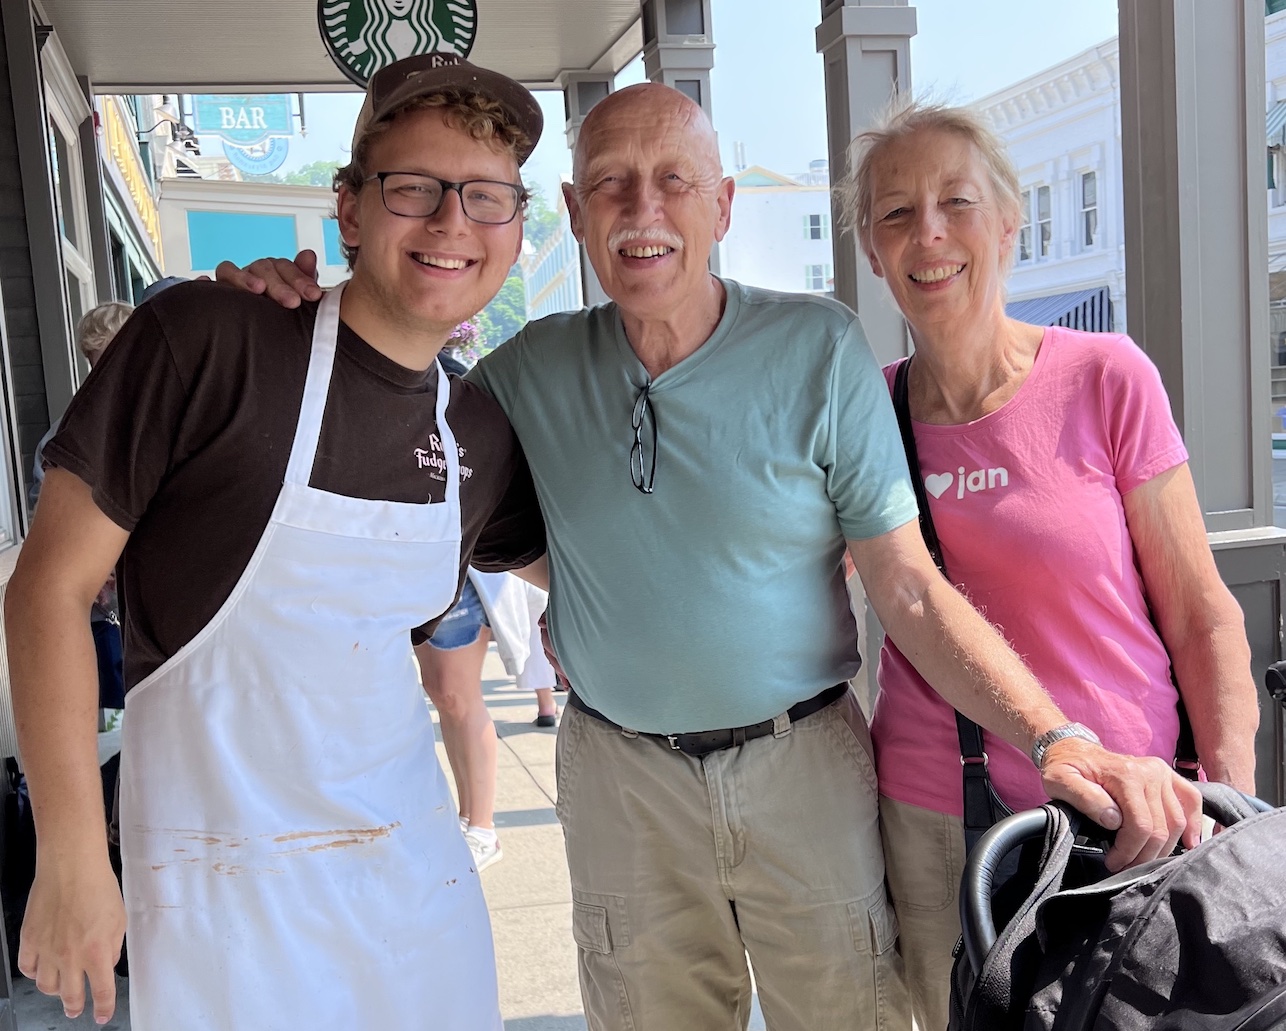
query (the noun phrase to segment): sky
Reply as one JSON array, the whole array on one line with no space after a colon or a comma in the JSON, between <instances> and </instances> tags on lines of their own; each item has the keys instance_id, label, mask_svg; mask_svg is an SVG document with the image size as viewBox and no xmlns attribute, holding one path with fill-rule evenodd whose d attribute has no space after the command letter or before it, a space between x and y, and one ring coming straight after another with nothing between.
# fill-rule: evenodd
<instances>
[{"instance_id":1,"label":"sky","mask_svg":"<svg viewBox=\"0 0 1286 1031\"><path fill-rule=\"evenodd\" d=\"M733 171L734 143L743 143L747 162L790 175L807 169L810 160L827 156L821 58L814 39L820 5L816 0L712 0L713 35L717 44L711 86L712 105L726 171ZM954 103L966 103L1000 89L1117 35L1117 0L913 0L918 30L910 45L913 89ZM352 127L361 101L361 94L309 94L305 107L308 134L291 140L284 173L317 160L346 162ZM538 184L551 201L571 163L565 140L561 94L547 91L538 95L547 118L544 137L524 169L525 181ZM640 59L617 76L617 87L644 80ZM211 140L202 152L218 151Z\"/></svg>"}]
</instances>

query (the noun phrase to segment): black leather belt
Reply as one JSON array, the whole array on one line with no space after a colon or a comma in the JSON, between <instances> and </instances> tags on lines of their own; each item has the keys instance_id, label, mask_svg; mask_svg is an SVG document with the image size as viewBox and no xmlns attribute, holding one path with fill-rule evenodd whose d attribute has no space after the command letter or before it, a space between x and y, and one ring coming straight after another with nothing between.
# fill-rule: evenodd
<instances>
[{"instance_id":1,"label":"black leather belt","mask_svg":"<svg viewBox=\"0 0 1286 1031\"><path fill-rule=\"evenodd\" d=\"M753 725L735 728L669 735L638 732L639 736L666 741L671 749L699 758L713 752L741 745L748 741L767 736L774 732L775 720L767 720ZM811 698L796 704L786 711L792 723L811 715L839 700L849 689L848 683L841 683L825 690ZM568 704L579 711L617 730L625 729L590 707L573 690L568 693Z\"/></svg>"}]
</instances>

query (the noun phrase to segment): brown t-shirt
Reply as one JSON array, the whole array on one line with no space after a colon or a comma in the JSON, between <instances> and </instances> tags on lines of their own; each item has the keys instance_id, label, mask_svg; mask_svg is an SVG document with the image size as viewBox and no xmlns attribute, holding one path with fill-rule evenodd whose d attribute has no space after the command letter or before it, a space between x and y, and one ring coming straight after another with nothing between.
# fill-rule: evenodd
<instances>
[{"instance_id":1,"label":"brown t-shirt","mask_svg":"<svg viewBox=\"0 0 1286 1031\"><path fill-rule=\"evenodd\" d=\"M287 310L267 299L209 282L176 285L136 310L67 408L60 430L45 450L45 463L72 471L92 487L95 503L131 535L117 569L123 613L125 683L129 689L164 663L208 623L236 585L265 529L283 482L301 406L317 304ZM341 323L331 383L310 483L319 490L366 499L416 503L443 501L446 475L435 420L436 371L415 372L390 361ZM459 589L468 563L488 572L519 568L539 558L545 551L544 529L529 471L513 430L496 402L475 386L452 376L448 420L459 446L463 540Z\"/></svg>"}]
</instances>

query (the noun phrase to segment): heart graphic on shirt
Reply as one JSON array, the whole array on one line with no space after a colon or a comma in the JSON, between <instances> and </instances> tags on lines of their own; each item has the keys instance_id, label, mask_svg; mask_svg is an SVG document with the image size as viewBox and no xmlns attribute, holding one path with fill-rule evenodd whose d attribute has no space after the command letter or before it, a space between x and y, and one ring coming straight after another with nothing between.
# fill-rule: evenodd
<instances>
[{"instance_id":1,"label":"heart graphic on shirt","mask_svg":"<svg viewBox=\"0 0 1286 1031\"><path fill-rule=\"evenodd\" d=\"M940 498L945 491L952 485L954 478L953 473L942 473L940 474L932 474L925 477L924 483L927 490L935 499Z\"/></svg>"}]
</instances>

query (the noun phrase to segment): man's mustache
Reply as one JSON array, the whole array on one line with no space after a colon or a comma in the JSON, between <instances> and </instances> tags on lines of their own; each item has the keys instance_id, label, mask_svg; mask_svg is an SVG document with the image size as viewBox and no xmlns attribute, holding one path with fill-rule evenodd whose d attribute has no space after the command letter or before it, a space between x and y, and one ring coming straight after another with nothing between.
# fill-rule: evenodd
<instances>
[{"instance_id":1,"label":"man's mustache","mask_svg":"<svg viewBox=\"0 0 1286 1031\"><path fill-rule=\"evenodd\" d=\"M677 251L684 249L684 242L682 237L670 230L661 228L643 229L625 228L617 230L610 234L607 242L609 250L619 250L632 245L658 245L665 246Z\"/></svg>"}]
</instances>

